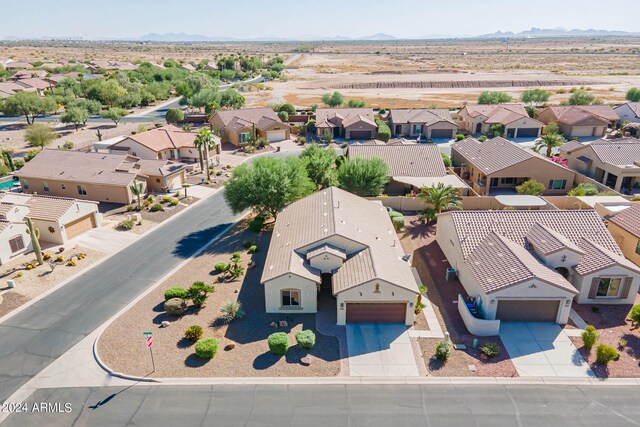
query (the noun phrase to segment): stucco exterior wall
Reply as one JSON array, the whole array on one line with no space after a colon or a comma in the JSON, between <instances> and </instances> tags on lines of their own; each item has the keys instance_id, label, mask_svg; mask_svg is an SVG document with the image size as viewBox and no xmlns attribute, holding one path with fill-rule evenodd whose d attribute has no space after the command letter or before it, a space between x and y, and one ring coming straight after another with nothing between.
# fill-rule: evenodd
<instances>
[{"instance_id":1,"label":"stucco exterior wall","mask_svg":"<svg viewBox=\"0 0 640 427\"><path fill-rule=\"evenodd\" d=\"M75 198L78 199L127 204L132 202L134 198L130 191L129 186L133 184L134 180L127 184L122 186L110 185L102 185L83 183L46 180L49 187L49 192L44 191L44 180L37 178L27 178L19 178L23 186L23 191L30 194L35 193L46 195ZM84 185L88 194L84 195L79 194L77 187L79 185ZM29 188L24 190L24 182L27 181Z\"/></svg>"},{"instance_id":2,"label":"stucco exterior wall","mask_svg":"<svg viewBox=\"0 0 640 427\"><path fill-rule=\"evenodd\" d=\"M330 253L325 253L316 256L309 260L310 266L318 270L322 273L331 273L335 270L342 266L343 260L339 257Z\"/></svg>"},{"instance_id":3,"label":"stucco exterior wall","mask_svg":"<svg viewBox=\"0 0 640 427\"><path fill-rule=\"evenodd\" d=\"M414 312L417 293L395 286L385 281L379 280L374 280L350 289L337 294L337 324L342 325L346 324L346 319L347 303L352 302L364 303L369 302L373 303L378 302L406 302L407 304L405 319L405 325L413 325L415 316ZM376 288L375 284L379 284L380 293L374 293Z\"/></svg>"},{"instance_id":4,"label":"stucco exterior wall","mask_svg":"<svg viewBox=\"0 0 640 427\"><path fill-rule=\"evenodd\" d=\"M371 131L371 137L376 139L377 130L377 126L362 122L358 122L345 128L344 132L347 139L351 139L351 132L366 131Z\"/></svg>"},{"instance_id":5,"label":"stucco exterior wall","mask_svg":"<svg viewBox=\"0 0 640 427\"><path fill-rule=\"evenodd\" d=\"M614 110L620 118L619 123L622 124L627 121L634 123L640 123L640 119L631 109L627 104L625 104L618 107L614 108Z\"/></svg>"},{"instance_id":6,"label":"stucco exterior wall","mask_svg":"<svg viewBox=\"0 0 640 427\"><path fill-rule=\"evenodd\" d=\"M317 300L318 288L316 283L307 279L291 274L287 274L264 283L265 295L265 309L267 313L317 313ZM300 307L281 307L281 295L280 291L284 289L300 289Z\"/></svg>"},{"instance_id":7,"label":"stucco exterior wall","mask_svg":"<svg viewBox=\"0 0 640 427\"><path fill-rule=\"evenodd\" d=\"M612 222L608 222L608 229L616 241L616 242L621 249L625 257L633 262L640 267L640 254L636 253L637 246L640 239Z\"/></svg>"},{"instance_id":8,"label":"stucco exterior wall","mask_svg":"<svg viewBox=\"0 0 640 427\"><path fill-rule=\"evenodd\" d=\"M577 274L572 277L574 286L581 291L576 298L576 302L580 304L633 304L640 285L640 274L634 272L621 266L617 265L589 275L581 276ZM614 277L631 277L632 281L627 298L589 298L589 290L595 277L601 277L605 278Z\"/></svg>"},{"instance_id":9,"label":"stucco exterior wall","mask_svg":"<svg viewBox=\"0 0 640 427\"><path fill-rule=\"evenodd\" d=\"M126 147L128 149L127 153L121 150L116 150L110 149L109 152L111 154L129 154L142 159L147 159L151 160L158 159L158 153L133 140L129 138L127 138L114 145L117 147L122 148Z\"/></svg>"},{"instance_id":10,"label":"stucco exterior wall","mask_svg":"<svg viewBox=\"0 0 640 427\"><path fill-rule=\"evenodd\" d=\"M479 319L472 315L466 305L462 295L458 294L458 310L469 332L474 335L479 336L495 336L499 335L500 325L500 320L489 320Z\"/></svg>"},{"instance_id":11,"label":"stucco exterior wall","mask_svg":"<svg viewBox=\"0 0 640 427\"><path fill-rule=\"evenodd\" d=\"M13 258L21 254L31 251L32 249L30 236L26 232L27 228L25 223L14 223L8 225L0 234L0 264L4 264ZM13 254L10 247L9 240L19 235L21 235L24 243L25 248Z\"/></svg>"},{"instance_id":12,"label":"stucco exterior wall","mask_svg":"<svg viewBox=\"0 0 640 427\"><path fill-rule=\"evenodd\" d=\"M300 253L305 253L311 250L326 244L339 248L343 251L348 255L365 248L362 244L343 237L339 235L334 235L320 241L300 248ZM385 230L380 231L384 232Z\"/></svg>"}]
</instances>

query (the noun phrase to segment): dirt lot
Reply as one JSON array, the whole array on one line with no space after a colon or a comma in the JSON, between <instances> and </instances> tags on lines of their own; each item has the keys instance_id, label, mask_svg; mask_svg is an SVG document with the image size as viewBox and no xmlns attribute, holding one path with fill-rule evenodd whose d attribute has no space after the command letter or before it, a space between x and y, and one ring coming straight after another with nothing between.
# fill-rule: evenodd
<instances>
[{"instance_id":1,"label":"dirt lot","mask_svg":"<svg viewBox=\"0 0 640 427\"><path fill-rule=\"evenodd\" d=\"M640 377L640 339L637 326L633 326L627 317L632 305L582 305L574 304L573 307L587 324L595 326L600 335L597 344L602 343L617 349L620 355L619 359L611 362L606 366L596 362L595 347L589 352L582 344L582 340L579 336L571 338L580 353L589 364L596 375L601 378L612 377ZM620 339L626 340L625 347L620 346ZM640 304L640 295L637 294L635 303Z\"/></svg>"},{"instance_id":2,"label":"dirt lot","mask_svg":"<svg viewBox=\"0 0 640 427\"><path fill-rule=\"evenodd\" d=\"M334 376L340 373L339 346L336 338L322 335L316 332L317 340L315 347L309 352L295 348L295 332L304 329L315 329L315 314L293 314L289 316L264 313L264 293L259 282L270 235L265 233L259 237L242 226L237 227L226 237L194 259L155 289L107 328L99 340L99 354L106 364L116 371L133 375L159 377L310 376ZM205 307L198 311L191 308L181 317L167 315L163 308L165 289L175 286L186 286L198 280L213 284L218 275L212 270L215 263L221 261L228 262L232 251L242 251L242 263L245 267L251 257L256 263L256 267L248 270L246 275L238 281L215 284L216 292L210 295ZM183 339L185 328L195 324L202 326L205 330L204 337L216 337L220 344L218 352L212 361L204 361L195 356L192 343ZM286 356L276 356L269 352L266 337L276 331L288 332L291 346ZM219 316L221 307L225 302L239 300L247 314L245 318L227 325L221 322ZM156 371L150 374L152 368L143 335L143 331L152 331L154 335L154 352L156 363ZM249 239L258 245L260 251L250 256L242 246L242 242ZM309 355L312 364L307 367L300 364L300 358ZM285 320L289 326L273 328L270 323ZM167 329L158 327L164 319L172 323ZM225 347L233 343L236 347L226 352Z\"/></svg>"}]
</instances>

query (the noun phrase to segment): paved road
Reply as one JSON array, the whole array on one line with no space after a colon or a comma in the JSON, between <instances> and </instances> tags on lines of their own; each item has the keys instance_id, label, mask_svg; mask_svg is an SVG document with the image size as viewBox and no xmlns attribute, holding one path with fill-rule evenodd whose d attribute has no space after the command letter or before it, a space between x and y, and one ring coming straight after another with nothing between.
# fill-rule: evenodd
<instances>
[{"instance_id":1,"label":"paved road","mask_svg":"<svg viewBox=\"0 0 640 427\"><path fill-rule=\"evenodd\" d=\"M5 422L6 427L34 425L51 427L72 425L98 427L135 426L335 426L460 426L471 425L497 427L504 426L616 426L637 425L640 418L640 397L629 387L522 386L358 385L251 385L219 386L140 386L127 389L117 388L87 388L39 390L27 401L30 411L34 403L71 403L70 413L23 413L11 415Z\"/></svg>"},{"instance_id":2,"label":"paved road","mask_svg":"<svg viewBox=\"0 0 640 427\"><path fill-rule=\"evenodd\" d=\"M171 222L162 226L104 262L6 321L0 325L0 403L4 401L32 377L111 317L141 292L237 219L226 206L221 191L185 212Z\"/></svg>"}]
</instances>

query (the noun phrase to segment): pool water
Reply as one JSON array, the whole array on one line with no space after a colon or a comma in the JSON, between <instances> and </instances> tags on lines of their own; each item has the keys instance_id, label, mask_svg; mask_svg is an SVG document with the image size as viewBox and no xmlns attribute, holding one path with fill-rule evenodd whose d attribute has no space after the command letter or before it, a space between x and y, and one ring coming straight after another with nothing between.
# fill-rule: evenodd
<instances>
[{"instance_id":1,"label":"pool water","mask_svg":"<svg viewBox=\"0 0 640 427\"><path fill-rule=\"evenodd\" d=\"M19 184L19 181L15 180L7 180L9 181L1 182L0 183L0 190L8 190L16 184Z\"/></svg>"}]
</instances>

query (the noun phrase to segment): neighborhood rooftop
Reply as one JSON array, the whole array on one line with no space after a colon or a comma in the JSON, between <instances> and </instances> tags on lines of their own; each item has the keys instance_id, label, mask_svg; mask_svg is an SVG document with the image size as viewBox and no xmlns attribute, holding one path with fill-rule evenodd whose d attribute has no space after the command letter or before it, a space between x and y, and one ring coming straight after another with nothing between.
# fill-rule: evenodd
<instances>
[{"instance_id":1,"label":"neighborhood rooftop","mask_svg":"<svg viewBox=\"0 0 640 427\"><path fill-rule=\"evenodd\" d=\"M580 106L574 105L576 106L554 106L548 107L562 123L573 124L581 122L589 117L596 116L606 121L615 121L619 120L618 114L610 107L606 105L596 105Z\"/></svg>"},{"instance_id":2,"label":"neighborhood rooftop","mask_svg":"<svg viewBox=\"0 0 640 427\"><path fill-rule=\"evenodd\" d=\"M447 174L438 145L433 144L401 144L397 145L353 145L348 148L348 156L356 158L359 157L368 159L375 158L381 158L388 165L391 176L406 177L443 177Z\"/></svg>"},{"instance_id":3,"label":"neighborhood rooftop","mask_svg":"<svg viewBox=\"0 0 640 427\"><path fill-rule=\"evenodd\" d=\"M582 144L574 142L567 143L568 147L562 146L561 148L563 152L570 153L580 150L586 150L590 147L601 162L619 166L632 165L640 166L640 140L633 138L623 138L619 139L609 140L602 139L594 141L589 144Z\"/></svg>"},{"instance_id":4,"label":"neighborhood rooftop","mask_svg":"<svg viewBox=\"0 0 640 427\"><path fill-rule=\"evenodd\" d=\"M166 125L159 128L153 129L133 135L128 136L129 139L133 140L146 147L154 151L161 151L167 149L177 149L183 147L194 147L194 143L197 133L193 132L187 132L172 125ZM112 147L117 148L119 143L115 143ZM220 137L214 136L215 140Z\"/></svg>"},{"instance_id":5,"label":"neighborhood rooftop","mask_svg":"<svg viewBox=\"0 0 640 427\"><path fill-rule=\"evenodd\" d=\"M610 218L609 217L609 221L627 231L640 239L640 203L633 205Z\"/></svg>"},{"instance_id":6,"label":"neighborhood rooftop","mask_svg":"<svg viewBox=\"0 0 640 427\"><path fill-rule=\"evenodd\" d=\"M450 111L445 109L391 109L389 113L392 122L396 124L405 123L423 123L427 126L429 126L439 122L445 121L454 124Z\"/></svg>"},{"instance_id":7,"label":"neighborhood rooftop","mask_svg":"<svg viewBox=\"0 0 640 427\"><path fill-rule=\"evenodd\" d=\"M4 217L8 211L16 205L21 205L29 207L28 217L35 220L51 221L55 221L63 217L65 213L75 205L77 200L72 198L25 194L0 192L0 218ZM96 202L85 202L86 203L98 203Z\"/></svg>"},{"instance_id":8,"label":"neighborhood rooftop","mask_svg":"<svg viewBox=\"0 0 640 427\"><path fill-rule=\"evenodd\" d=\"M255 125L258 130L265 129L276 122L281 122L280 118L277 115L271 108L267 107L261 108L250 108L235 110L221 110L215 113L222 121L225 127L228 127L234 130L238 130L253 126Z\"/></svg>"}]
</instances>

